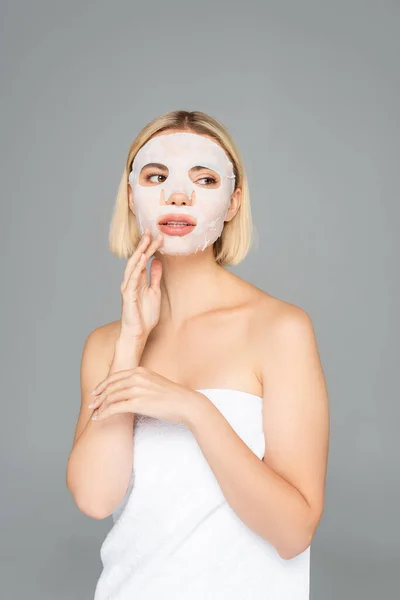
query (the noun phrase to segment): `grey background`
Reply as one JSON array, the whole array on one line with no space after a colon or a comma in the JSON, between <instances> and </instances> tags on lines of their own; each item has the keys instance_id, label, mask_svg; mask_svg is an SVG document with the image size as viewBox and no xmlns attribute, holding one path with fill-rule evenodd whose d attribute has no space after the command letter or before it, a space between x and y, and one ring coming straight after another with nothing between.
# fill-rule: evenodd
<instances>
[{"instance_id":1,"label":"grey background","mask_svg":"<svg viewBox=\"0 0 400 600\"><path fill-rule=\"evenodd\" d=\"M130 143L143 125L157 115L178 108L207 111L229 127L243 155L249 177L253 213L259 236L258 247L233 271L266 291L303 307L313 318L330 395L331 441L324 517L311 546L311 600L393 598L400 582L398 449L395 438L399 426L398 367L398 255L399 68L400 10L398 1L291 1L167 3L49 1L1 2L1 304L2 358L1 473L1 596L8 599L91 599L100 570L99 546L111 526L111 519L97 522L79 512L65 486L65 470L79 407L79 367L83 342L93 328L120 317L119 287L125 263L108 253L107 236L116 190Z\"/></svg>"}]
</instances>

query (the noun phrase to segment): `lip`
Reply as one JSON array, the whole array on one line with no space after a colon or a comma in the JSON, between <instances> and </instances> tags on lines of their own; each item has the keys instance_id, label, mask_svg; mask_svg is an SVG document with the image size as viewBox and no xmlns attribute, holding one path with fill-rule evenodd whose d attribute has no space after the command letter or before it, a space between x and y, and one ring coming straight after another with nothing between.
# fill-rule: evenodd
<instances>
[{"instance_id":1,"label":"lip","mask_svg":"<svg viewBox=\"0 0 400 600\"><path fill-rule=\"evenodd\" d=\"M196 220L192 217L186 214L173 213L169 213L160 217L157 222L157 226L168 221L171 221L186 222L191 225L196 225Z\"/></svg>"},{"instance_id":2,"label":"lip","mask_svg":"<svg viewBox=\"0 0 400 600\"><path fill-rule=\"evenodd\" d=\"M171 236L182 236L186 235L195 229L196 225L196 220L192 217L188 215L176 213L170 213L162 216L158 219L157 224L158 229L164 233ZM168 221L174 222L185 222L189 225L170 225L162 224Z\"/></svg>"}]
</instances>

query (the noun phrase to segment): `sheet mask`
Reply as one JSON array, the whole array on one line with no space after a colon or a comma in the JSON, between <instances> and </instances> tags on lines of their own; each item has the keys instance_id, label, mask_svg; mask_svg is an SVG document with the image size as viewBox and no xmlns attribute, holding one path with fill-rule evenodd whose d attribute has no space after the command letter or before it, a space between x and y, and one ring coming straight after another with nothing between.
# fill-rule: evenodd
<instances>
[{"instance_id":1,"label":"sheet mask","mask_svg":"<svg viewBox=\"0 0 400 600\"><path fill-rule=\"evenodd\" d=\"M180 132L158 135L147 142L137 153L132 164L129 180L133 194L133 206L141 236L148 226L153 240L160 232L156 223L160 217L169 213L177 213L191 216L196 219L197 225L192 231L183 236L163 234L164 240L159 252L163 254L176 254L187 255L201 251L218 239L222 232L229 207L230 199L235 187L235 177L232 164L222 147L212 140L201 135L188 132ZM158 184L140 185L139 180L140 172L145 165L155 162L161 163L169 169L164 182ZM220 177L219 187L211 187L205 184L194 183L189 176L190 169L199 165L215 171ZM173 195L178 192L186 195L185 204L175 203ZM196 179L207 176L196 172L193 176Z\"/></svg>"}]
</instances>

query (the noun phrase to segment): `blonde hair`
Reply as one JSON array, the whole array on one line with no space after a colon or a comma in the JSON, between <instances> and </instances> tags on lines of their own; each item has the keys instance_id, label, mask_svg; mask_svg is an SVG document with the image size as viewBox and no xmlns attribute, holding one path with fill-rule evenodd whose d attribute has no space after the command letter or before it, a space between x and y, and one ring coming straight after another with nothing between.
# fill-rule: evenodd
<instances>
[{"instance_id":1,"label":"blonde hair","mask_svg":"<svg viewBox=\"0 0 400 600\"><path fill-rule=\"evenodd\" d=\"M166 129L184 130L199 134L205 134L211 136L224 148L231 160L234 168L235 180L235 188L240 187L242 191L240 207L234 217L229 221L225 222L221 235L213 244L214 259L222 266L237 264L242 261L252 246L254 228L252 222L247 177L241 157L234 141L224 126L214 118L200 111L190 111L178 110L169 112L154 119L140 131L130 148L119 186L109 232L109 248L111 252L119 257L128 258L132 255L140 239L140 234L135 216L130 209L128 201L128 178L135 155L139 150L152 136Z\"/></svg>"}]
</instances>

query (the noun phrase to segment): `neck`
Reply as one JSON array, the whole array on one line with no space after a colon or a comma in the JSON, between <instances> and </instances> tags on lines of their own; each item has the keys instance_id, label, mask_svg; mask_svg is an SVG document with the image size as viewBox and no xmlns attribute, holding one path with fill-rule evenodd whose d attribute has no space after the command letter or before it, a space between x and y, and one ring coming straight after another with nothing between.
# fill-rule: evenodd
<instances>
[{"instance_id":1,"label":"neck","mask_svg":"<svg viewBox=\"0 0 400 600\"><path fill-rule=\"evenodd\" d=\"M221 278L227 275L227 271L215 261L211 244L203 251L188 255L167 255L156 252L155 257L161 260L162 264L161 295L160 324L171 323L174 329L178 329L185 321L214 307L220 299L220 292Z\"/></svg>"}]
</instances>

